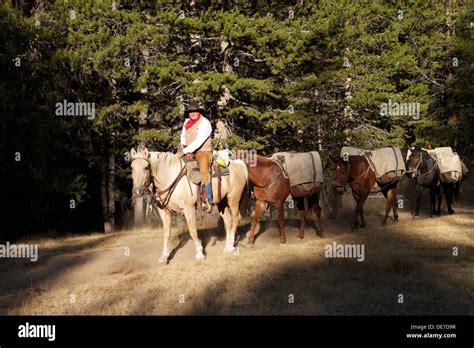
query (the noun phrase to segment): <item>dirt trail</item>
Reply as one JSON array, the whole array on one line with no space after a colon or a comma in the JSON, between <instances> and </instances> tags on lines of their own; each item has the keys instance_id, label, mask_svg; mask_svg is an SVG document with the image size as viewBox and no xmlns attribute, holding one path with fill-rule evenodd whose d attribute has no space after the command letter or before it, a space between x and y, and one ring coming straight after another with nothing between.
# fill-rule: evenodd
<instances>
[{"instance_id":1,"label":"dirt trail","mask_svg":"<svg viewBox=\"0 0 474 348\"><path fill-rule=\"evenodd\" d=\"M472 313L472 295L474 288L473 256L474 252L474 214L470 210L458 208L458 214L430 219L425 217L414 220L408 212L400 212L400 222L389 221L387 227L380 227L382 215L369 210L366 214L368 227L364 230L351 232L352 211L348 210L337 219L323 219L326 238L316 236L313 222L309 221L304 241L296 239L298 220L287 221L287 245L280 245L277 224L273 221L263 221L254 248L239 247L239 255L223 255L224 238L222 225L208 218L201 222L200 234L206 246L207 260L198 262L194 260L195 250L184 223L180 223L173 228L172 248L178 247L168 266L158 263L162 245L162 228L146 228L107 235L97 234L86 236L24 242L39 244L39 260L35 264L25 260L2 260L0 264L0 314L203 314L267 314L271 313L322 314L359 313L363 307L357 307L355 301L369 301L362 298L356 300L346 292L347 285L363 293L365 285L383 288L367 290L366 296L385 296L395 290L390 288L399 281L407 289L412 282L414 294L422 299L420 307L410 307L416 313L434 313L443 307L431 306L424 289L433 287L433 281L426 278L435 270L440 278L448 275L453 281L443 284L433 296L456 287L457 297L448 301L454 314L461 310ZM324 247L334 241L341 243L363 243L366 248L366 262L359 264L353 260L330 259L324 258ZM290 287L309 303L303 306L275 308L271 298L277 296L286 301ZM394 309L384 304L366 305L367 313L390 314ZM265 298L261 304L251 305L241 292ZM180 292L185 292L192 304L180 306L177 299ZM454 246L460 248L460 256L454 259L451 254ZM206 304L210 296L220 304ZM244 233L249 227L245 223L239 230ZM71 304L72 294L80 304ZM216 244L212 245L212 236L216 236ZM454 267L458 274L448 271ZM313 293L320 299L316 302Z\"/></svg>"}]
</instances>

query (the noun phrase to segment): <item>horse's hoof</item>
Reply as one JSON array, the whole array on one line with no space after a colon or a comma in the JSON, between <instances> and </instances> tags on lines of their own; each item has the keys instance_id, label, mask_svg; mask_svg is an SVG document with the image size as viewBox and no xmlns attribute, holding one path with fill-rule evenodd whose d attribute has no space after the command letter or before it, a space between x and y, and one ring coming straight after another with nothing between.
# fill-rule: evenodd
<instances>
[{"instance_id":1,"label":"horse's hoof","mask_svg":"<svg viewBox=\"0 0 474 348\"><path fill-rule=\"evenodd\" d=\"M448 210L448 213L451 215L455 213L454 210Z\"/></svg>"},{"instance_id":2,"label":"horse's hoof","mask_svg":"<svg viewBox=\"0 0 474 348\"><path fill-rule=\"evenodd\" d=\"M302 235L298 234L296 238L299 240L303 240L304 239L304 235Z\"/></svg>"},{"instance_id":3,"label":"horse's hoof","mask_svg":"<svg viewBox=\"0 0 474 348\"><path fill-rule=\"evenodd\" d=\"M398 216L394 216L394 221L398 221L399 220L399 216L397 215Z\"/></svg>"},{"instance_id":4,"label":"horse's hoof","mask_svg":"<svg viewBox=\"0 0 474 348\"><path fill-rule=\"evenodd\" d=\"M324 238L325 236L323 230L319 230L321 231L317 231L316 233L319 237Z\"/></svg>"},{"instance_id":5,"label":"horse's hoof","mask_svg":"<svg viewBox=\"0 0 474 348\"><path fill-rule=\"evenodd\" d=\"M285 245L286 243L286 239L282 239L284 240L280 240L280 245Z\"/></svg>"},{"instance_id":6,"label":"horse's hoof","mask_svg":"<svg viewBox=\"0 0 474 348\"><path fill-rule=\"evenodd\" d=\"M168 259L168 256L162 255L159 259L158 261L161 263L167 263Z\"/></svg>"},{"instance_id":7,"label":"horse's hoof","mask_svg":"<svg viewBox=\"0 0 474 348\"><path fill-rule=\"evenodd\" d=\"M386 226L387 222L385 221L383 221L382 224L382 226Z\"/></svg>"},{"instance_id":8,"label":"horse's hoof","mask_svg":"<svg viewBox=\"0 0 474 348\"><path fill-rule=\"evenodd\" d=\"M205 258L206 257L202 254L198 254L195 256L196 260L204 260Z\"/></svg>"},{"instance_id":9,"label":"horse's hoof","mask_svg":"<svg viewBox=\"0 0 474 348\"><path fill-rule=\"evenodd\" d=\"M239 245L245 248L253 248L254 246L254 245L253 241L246 240L248 241L244 243L245 242L240 242Z\"/></svg>"},{"instance_id":10,"label":"horse's hoof","mask_svg":"<svg viewBox=\"0 0 474 348\"><path fill-rule=\"evenodd\" d=\"M235 247L231 247L229 248L227 247L223 249L223 252L226 253L230 253L235 251L236 249Z\"/></svg>"}]
</instances>

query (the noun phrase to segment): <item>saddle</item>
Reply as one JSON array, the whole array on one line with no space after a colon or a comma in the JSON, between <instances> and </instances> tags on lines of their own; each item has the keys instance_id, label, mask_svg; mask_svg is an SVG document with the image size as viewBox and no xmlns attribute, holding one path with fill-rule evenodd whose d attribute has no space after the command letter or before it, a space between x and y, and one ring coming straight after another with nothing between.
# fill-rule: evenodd
<instances>
[{"instance_id":1,"label":"saddle","mask_svg":"<svg viewBox=\"0 0 474 348\"><path fill-rule=\"evenodd\" d=\"M343 159L346 156L361 156L365 157L376 177L376 183L382 186L401 180L406 170L402 155L400 149L397 147L390 147L373 150L368 150L345 146L341 150L340 155Z\"/></svg>"},{"instance_id":2,"label":"saddle","mask_svg":"<svg viewBox=\"0 0 474 348\"><path fill-rule=\"evenodd\" d=\"M298 198L306 197L312 194L317 190L321 188L323 182L322 171L322 163L318 152L314 151L305 153L287 152L274 153L271 158L278 161L282 164L290 183L290 190L293 197Z\"/></svg>"},{"instance_id":3,"label":"saddle","mask_svg":"<svg viewBox=\"0 0 474 348\"><path fill-rule=\"evenodd\" d=\"M202 178L197 161L195 158L194 154L190 154L191 156L184 157L186 168L186 175L190 181L197 185L201 184ZM221 199L221 177L223 176L230 175L229 167L224 165L213 155L213 160L211 166L211 178L217 178L218 188L218 201L222 200ZM202 189L201 195L202 197L204 192Z\"/></svg>"}]
</instances>

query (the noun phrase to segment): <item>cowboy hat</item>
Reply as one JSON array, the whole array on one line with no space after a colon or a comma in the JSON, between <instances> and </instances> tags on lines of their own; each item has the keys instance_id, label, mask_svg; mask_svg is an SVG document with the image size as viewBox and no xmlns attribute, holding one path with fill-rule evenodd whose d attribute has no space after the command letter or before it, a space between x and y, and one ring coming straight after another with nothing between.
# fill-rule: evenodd
<instances>
[{"instance_id":1,"label":"cowboy hat","mask_svg":"<svg viewBox=\"0 0 474 348\"><path fill-rule=\"evenodd\" d=\"M201 113L201 115L204 115L205 110L199 100L195 99L194 99L190 101L184 113L185 118L186 117L190 117L188 115L190 112L197 111Z\"/></svg>"}]
</instances>

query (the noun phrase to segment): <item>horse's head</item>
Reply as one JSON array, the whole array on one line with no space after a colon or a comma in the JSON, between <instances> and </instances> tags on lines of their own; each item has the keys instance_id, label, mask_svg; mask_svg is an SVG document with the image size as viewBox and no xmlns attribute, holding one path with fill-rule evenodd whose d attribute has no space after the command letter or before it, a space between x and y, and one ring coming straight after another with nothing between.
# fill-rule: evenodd
<instances>
[{"instance_id":1,"label":"horse's head","mask_svg":"<svg viewBox=\"0 0 474 348\"><path fill-rule=\"evenodd\" d=\"M342 157L337 158L332 156L330 156L331 160L335 163L336 167L335 176L336 176L334 184L334 190L339 194L343 194L345 190L345 186L348 182L350 178L350 175L349 160L345 161Z\"/></svg>"},{"instance_id":2,"label":"horse's head","mask_svg":"<svg viewBox=\"0 0 474 348\"><path fill-rule=\"evenodd\" d=\"M417 176L419 167L422 163L422 151L421 147L418 146L413 149L410 149L408 153L407 154L407 160L405 164L406 168L406 172L405 174L409 177L414 178Z\"/></svg>"},{"instance_id":3,"label":"horse's head","mask_svg":"<svg viewBox=\"0 0 474 348\"><path fill-rule=\"evenodd\" d=\"M141 197L143 194L145 189L150 183L151 175L150 170L149 153L146 147L143 151L137 152L133 147L130 152L131 156L131 162L132 172L133 188L132 192L134 197Z\"/></svg>"}]
</instances>

